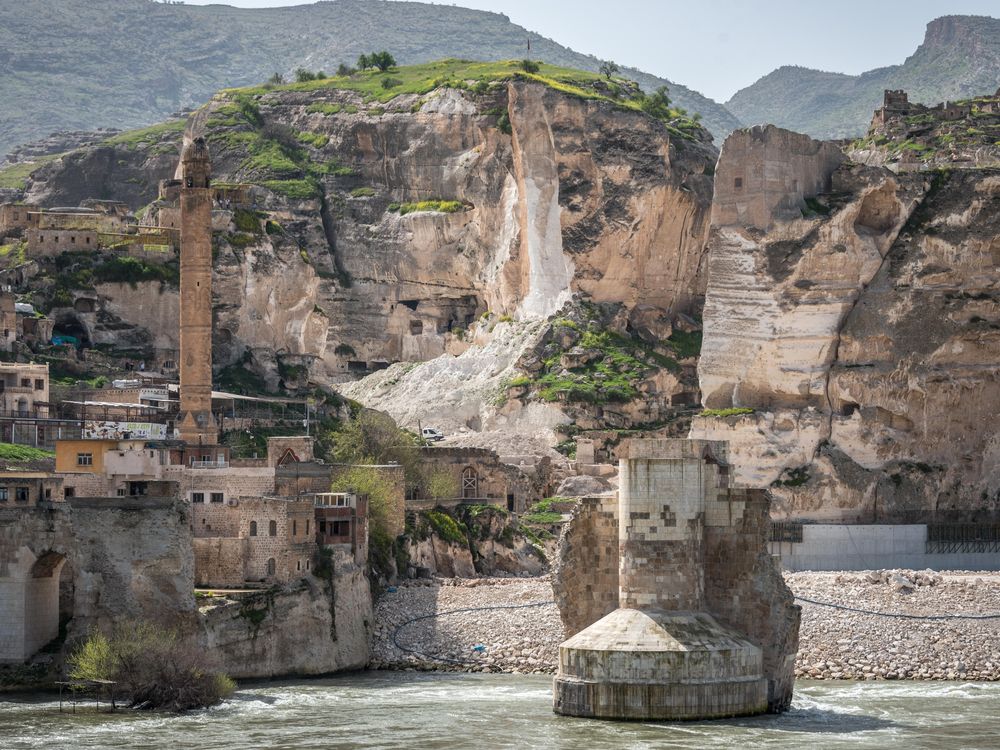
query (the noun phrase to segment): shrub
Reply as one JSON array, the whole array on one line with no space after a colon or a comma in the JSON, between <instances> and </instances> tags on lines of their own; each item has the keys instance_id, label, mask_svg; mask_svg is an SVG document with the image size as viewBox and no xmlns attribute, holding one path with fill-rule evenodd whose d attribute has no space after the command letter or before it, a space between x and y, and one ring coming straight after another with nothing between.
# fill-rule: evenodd
<instances>
[{"instance_id":1,"label":"shrub","mask_svg":"<svg viewBox=\"0 0 1000 750\"><path fill-rule=\"evenodd\" d=\"M537 74L540 70L540 65L536 62L529 59L524 59L520 62L520 66L523 71L530 74Z\"/></svg>"},{"instance_id":2,"label":"shrub","mask_svg":"<svg viewBox=\"0 0 1000 750\"><path fill-rule=\"evenodd\" d=\"M466 528L445 512L437 511L427 511L425 515L428 521L435 532L440 538L451 543L463 544L467 542Z\"/></svg>"},{"instance_id":3,"label":"shrub","mask_svg":"<svg viewBox=\"0 0 1000 750\"><path fill-rule=\"evenodd\" d=\"M376 191L370 187L359 187L354 189L350 193L352 197L372 197L376 195Z\"/></svg>"},{"instance_id":4,"label":"shrub","mask_svg":"<svg viewBox=\"0 0 1000 750\"><path fill-rule=\"evenodd\" d=\"M118 694L123 695L132 707L161 709L180 711L214 705L233 692L235 685L227 676L213 669L204 652L171 628L164 628L162 624L138 621L127 621L115 625L109 635L96 631L69 657L70 677L79 680L109 680L115 682Z\"/></svg>"},{"instance_id":5,"label":"shrub","mask_svg":"<svg viewBox=\"0 0 1000 750\"><path fill-rule=\"evenodd\" d=\"M459 484L458 480L453 473L442 470L438 470L431 473L426 482L427 493L433 500L444 500L458 497L459 491Z\"/></svg>"},{"instance_id":6,"label":"shrub","mask_svg":"<svg viewBox=\"0 0 1000 750\"><path fill-rule=\"evenodd\" d=\"M699 416L716 417L726 417L750 414L754 413L754 409L746 407L729 407L731 408L715 409L704 409Z\"/></svg>"},{"instance_id":7,"label":"shrub","mask_svg":"<svg viewBox=\"0 0 1000 750\"><path fill-rule=\"evenodd\" d=\"M301 67L295 70L295 81L301 83L316 80L317 75L306 69Z\"/></svg>"},{"instance_id":8,"label":"shrub","mask_svg":"<svg viewBox=\"0 0 1000 750\"><path fill-rule=\"evenodd\" d=\"M353 75L356 71L356 69L344 63L340 63L338 66L336 75L339 77L345 77Z\"/></svg>"},{"instance_id":9,"label":"shrub","mask_svg":"<svg viewBox=\"0 0 1000 750\"><path fill-rule=\"evenodd\" d=\"M390 77L386 77L381 80L381 85L383 89L391 89L399 86L404 83L399 79Z\"/></svg>"}]
</instances>

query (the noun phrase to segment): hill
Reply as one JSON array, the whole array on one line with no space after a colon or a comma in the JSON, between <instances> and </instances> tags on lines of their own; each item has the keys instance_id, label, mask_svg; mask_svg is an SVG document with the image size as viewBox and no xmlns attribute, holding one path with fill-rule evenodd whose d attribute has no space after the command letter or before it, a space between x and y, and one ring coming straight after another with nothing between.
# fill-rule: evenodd
<instances>
[{"instance_id":1,"label":"hill","mask_svg":"<svg viewBox=\"0 0 1000 750\"><path fill-rule=\"evenodd\" d=\"M927 103L967 98L995 91L1000 81L1000 19L974 16L945 16L929 22L923 43L903 64L873 70L854 76L790 66L781 67L734 95L726 104L727 108L745 124L774 124L821 138L852 138L864 134L874 109L880 106L884 89L906 89L912 100Z\"/></svg>"},{"instance_id":2,"label":"hill","mask_svg":"<svg viewBox=\"0 0 1000 750\"><path fill-rule=\"evenodd\" d=\"M346 0L272 9L240 9L222 5L192 6L137 0L36 0L28 5L0 3L0 98L5 104L5 117L0 118L0 156L16 145L62 129L133 128L156 122L180 108L199 105L221 88L259 83L278 71L287 76L298 67L333 72L339 63L353 63L360 54L387 48L403 66L449 57L476 60L517 59L525 57L526 40L531 39L532 57L555 65L597 72L601 60L574 51L510 22L505 15L449 6L409 2L375 2L371 0ZM676 104L703 116L705 124L717 137L740 125L721 105L678 84L634 70L622 71L649 90L667 84Z\"/></svg>"}]
</instances>

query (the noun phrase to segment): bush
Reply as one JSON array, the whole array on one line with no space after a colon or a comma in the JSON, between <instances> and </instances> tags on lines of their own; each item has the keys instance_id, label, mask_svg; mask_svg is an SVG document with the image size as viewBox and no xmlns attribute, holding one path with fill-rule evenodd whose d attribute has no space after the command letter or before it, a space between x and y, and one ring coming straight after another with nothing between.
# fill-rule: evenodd
<instances>
[{"instance_id":1,"label":"bush","mask_svg":"<svg viewBox=\"0 0 1000 750\"><path fill-rule=\"evenodd\" d=\"M530 74L537 74L540 70L540 64L536 62L529 59L525 59L520 62L520 66L523 71Z\"/></svg>"},{"instance_id":2,"label":"bush","mask_svg":"<svg viewBox=\"0 0 1000 750\"><path fill-rule=\"evenodd\" d=\"M189 641L182 638L176 630L149 622L131 621L115 625L109 636L96 630L69 658L70 677L77 680L109 680L116 683L116 693L124 696L132 707L178 711L215 705L234 691L236 685L227 676L213 669L204 652Z\"/></svg>"},{"instance_id":3,"label":"bush","mask_svg":"<svg viewBox=\"0 0 1000 750\"><path fill-rule=\"evenodd\" d=\"M386 77L381 80L381 85L383 89L391 89L399 86L403 84L403 81L399 79L390 77Z\"/></svg>"}]
</instances>

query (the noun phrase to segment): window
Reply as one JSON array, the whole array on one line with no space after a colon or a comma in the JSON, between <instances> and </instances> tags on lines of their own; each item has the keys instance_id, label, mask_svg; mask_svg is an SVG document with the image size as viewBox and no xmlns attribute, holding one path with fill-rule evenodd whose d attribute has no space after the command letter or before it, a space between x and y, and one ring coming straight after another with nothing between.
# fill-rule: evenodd
<instances>
[{"instance_id":1,"label":"window","mask_svg":"<svg viewBox=\"0 0 1000 750\"><path fill-rule=\"evenodd\" d=\"M0 487L0 502L8 502L8 487Z\"/></svg>"},{"instance_id":2,"label":"window","mask_svg":"<svg viewBox=\"0 0 1000 750\"><path fill-rule=\"evenodd\" d=\"M71 236L70 239L71 244L75 244L75 236Z\"/></svg>"},{"instance_id":3,"label":"window","mask_svg":"<svg viewBox=\"0 0 1000 750\"><path fill-rule=\"evenodd\" d=\"M331 529L330 536L350 536L350 521L334 521L330 523Z\"/></svg>"},{"instance_id":4,"label":"window","mask_svg":"<svg viewBox=\"0 0 1000 750\"><path fill-rule=\"evenodd\" d=\"M319 532L322 536L326 534L326 521L321 519L319 522Z\"/></svg>"},{"instance_id":5,"label":"window","mask_svg":"<svg viewBox=\"0 0 1000 750\"><path fill-rule=\"evenodd\" d=\"M310 532L310 520L306 520L305 525L305 533L307 536Z\"/></svg>"},{"instance_id":6,"label":"window","mask_svg":"<svg viewBox=\"0 0 1000 750\"><path fill-rule=\"evenodd\" d=\"M463 470L462 495L463 499L473 499L478 497L478 477L474 468L469 467Z\"/></svg>"},{"instance_id":7,"label":"window","mask_svg":"<svg viewBox=\"0 0 1000 750\"><path fill-rule=\"evenodd\" d=\"M277 526L276 521L270 519L269 524L269 536L277 536Z\"/></svg>"},{"instance_id":8,"label":"window","mask_svg":"<svg viewBox=\"0 0 1000 750\"><path fill-rule=\"evenodd\" d=\"M117 496L122 497L126 496L126 489L123 487L117 489Z\"/></svg>"},{"instance_id":9,"label":"window","mask_svg":"<svg viewBox=\"0 0 1000 750\"><path fill-rule=\"evenodd\" d=\"M86 237L85 240L85 242L86 244L90 244L90 237Z\"/></svg>"},{"instance_id":10,"label":"window","mask_svg":"<svg viewBox=\"0 0 1000 750\"><path fill-rule=\"evenodd\" d=\"M204 492L191 492L191 503L204 503Z\"/></svg>"},{"instance_id":11,"label":"window","mask_svg":"<svg viewBox=\"0 0 1000 750\"><path fill-rule=\"evenodd\" d=\"M224 502L224 493L220 492L212 492L210 496L211 503L220 503Z\"/></svg>"},{"instance_id":12,"label":"window","mask_svg":"<svg viewBox=\"0 0 1000 750\"><path fill-rule=\"evenodd\" d=\"M310 570L311 565L311 561L310 560L306 560L305 566L306 564L306 570Z\"/></svg>"},{"instance_id":13,"label":"window","mask_svg":"<svg viewBox=\"0 0 1000 750\"><path fill-rule=\"evenodd\" d=\"M32 387L31 386L31 379L29 378L22 378L21 381L21 387L28 388Z\"/></svg>"},{"instance_id":14,"label":"window","mask_svg":"<svg viewBox=\"0 0 1000 750\"><path fill-rule=\"evenodd\" d=\"M45 385L43 379L35 379L34 384L34 390L44 390Z\"/></svg>"},{"instance_id":15,"label":"window","mask_svg":"<svg viewBox=\"0 0 1000 750\"><path fill-rule=\"evenodd\" d=\"M297 535L297 520L293 520L292 529L292 535L295 536Z\"/></svg>"},{"instance_id":16,"label":"window","mask_svg":"<svg viewBox=\"0 0 1000 750\"><path fill-rule=\"evenodd\" d=\"M734 188L742 188L743 184L743 178L741 177L736 177L734 180Z\"/></svg>"},{"instance_id":17,"label":"window","mask_svg":"<svg viewBox=\"0 0 1000 750\"><path fill-rule=\"evenodd\" d=\"M64 489L64 498L68 499L69 498L75 497L75 487L71 486L65 486Z\"/></svg>"},{"instance_id":18,"label":"window","mask_svg":"<svg viewBox=\"0 0 1000 750\"><path fill-rule=\"evenodd\" d=\"M296 570L299 571L301 570L301 560L297 560L296 563Z\"/></svg>"},{"instance_id":19,"label":"window","mask_svg":"<svg viewBox=\"0 0 1000 750\"><path fill-rule=\"evenodd\" d=\"M249 535L253 537L257 536L257 525L256 521L250 521Z\"/></svg>"},{"instance_id":20,"label":"window","mask_svg":"<svg viewBox=\"0 0 1000 750\"><path fill-rule=\"evenodd\" d=\"M267 562L267 576L275 576L276 567L275 558L269 558Z\"/></svg>"},{"instance_id":21,"label":"window","mask_svg":"<svg viewBox=\"0 0 1000 750\"><path fill-rule=\"evenodd\" d=\"M77 466L93 466L93 453L77 453Z\"/></svg>"},{"instance_id":22,"label":"window","mask_svg":"<svg viewBox=\"0 0 1000 750\"><path fill-rule=\"evenodd\" d=\"M52 491L51 488L45 488L44 493L45 500L47 501L51 500L52 495Z\"/></svg>"},{"instance_id":23,"label":"window","mask_svg":"<svg viewBox=\"0 0 1000 750\"><path fill-rule=\"evenodd\" d=\"M28 502L29 498L29 487L17 487L15 490L15 498L17 502Z\"/></svg>"}]
</instances>

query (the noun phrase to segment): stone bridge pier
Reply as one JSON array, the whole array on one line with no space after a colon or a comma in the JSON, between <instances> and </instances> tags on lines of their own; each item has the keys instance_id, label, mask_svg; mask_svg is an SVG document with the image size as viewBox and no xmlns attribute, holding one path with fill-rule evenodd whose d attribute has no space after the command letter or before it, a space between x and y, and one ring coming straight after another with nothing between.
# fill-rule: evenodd
<instances>
[{"instance_id":1,"label":"stone bridge pier","mask_svg":"<svg viewBox=\"0 0 1000 750\"><path fill-rule=\"evenodd\" d=\"M0 664L23 664L60 635L60 621L67 621L67 644L86 634L90 627L107 625L124 618L140 618L170 623L194 611L194 579L189 510L176 498L74 498L66 502L0 510Z\"/></svg>"}]
</instances>

